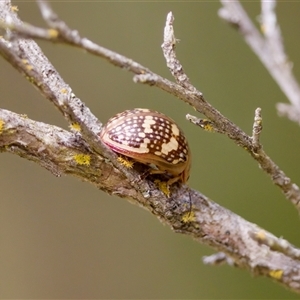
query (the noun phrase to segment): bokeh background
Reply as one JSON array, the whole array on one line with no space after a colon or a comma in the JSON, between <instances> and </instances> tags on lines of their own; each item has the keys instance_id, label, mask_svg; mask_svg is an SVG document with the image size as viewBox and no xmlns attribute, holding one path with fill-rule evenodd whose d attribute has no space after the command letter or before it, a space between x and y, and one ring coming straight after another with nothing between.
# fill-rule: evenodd
<instances>
[{"instance_id":1,"label":"bokeh background","mask_svg":"<svg viewBox=\"0 0 300 300\"><path fill-rule=\"evenodd\" d=\"M201 257L215 253L209 247L197 243L187 237L174 233L146 211L117 197L109 196L90 185L68 176L58 178L33 163L9 154L0 154L1 195L0 200L0 283L0 298L220 298L234 299L249 298L295 299L299 297L267 278L255 278L245 271L227 266L214 267L203 265ZM59 1L52 4L59 16L80 33L103 46L127 56L165 77L172 79L167 68L160 48L166 14L172 10L175 16L175 33L180 42L177 47L177 54L192 82L216 108L250 134L255 108L262 107L264 126L262 137L264 148L273 159L296 183L300 184L300 129L298 125L276 115L275 103L288 101L270 76L236 31L218 18L217 12L221 5L218 1L192 3L186 2L88 2ZM157 88L133 83L131 74L83 51L70 47L38 41L44 52L73 90L103 122L116 113L133 107L146 107L158 110L172 117L183 129L190 143L193 155L192 173L189 184L220 204L277 235L281 236L300 247L299 216L292 206L247 153L224 136L201 131L185 120L185 113L195 113L192 108ZM4 60L0 58L0 75L1 107L22 114L26 114L32 119L60 126L67 129L68 125L58 111L16 71ZM300 79L299 33L300 29L300 3L279 1L277 10L287 52L294 65L295 76ZM44 26L35 2L15 1L23 20L37 25ZM259 3L242 3L255 21L260 13Z\"/></svg>"}]
</instances>

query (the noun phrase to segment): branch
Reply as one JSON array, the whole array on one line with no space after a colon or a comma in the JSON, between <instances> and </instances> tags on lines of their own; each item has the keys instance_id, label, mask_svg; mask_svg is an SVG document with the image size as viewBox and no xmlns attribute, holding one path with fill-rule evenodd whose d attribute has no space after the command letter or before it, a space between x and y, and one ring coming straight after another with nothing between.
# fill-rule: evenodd
<instances>
[{"instance_id":1,"label":"branch","mask_svg":"<svg viewBox=\"0 0 300 300\"><path fill-rule=\"evenodd\" d=\"M185 186L172 186L172 193L169 199L149 180L142 180L137 171L127 169L118 163L114 154L102 144L98 137L102 125L80 99L75 96L33 40L28 39L29 35L28 25L24 26L11 9L9 0L0 1L0 20L9 27L7 34L11 39L0 38L0 54L22 74L49 100L55 105L76 131L71 133L53 126L33 121L8 111L0 110L0 149L34 161L57 175L64 173L73 175L97 185L100 189L130 200L144 207L177 232L192 236L196 240L224 253L233 261L235 266L248 269L252 273L272 278L295 291L300 293L300 267L299 258L294 254L300 251L292 245L288 244L289 251L282 251L283 247L273 247L267 243L262 243L262 233L276 244L280 245L280 239L213 202L200 193ZM54 22L50 32L58 32L49 36L51 41L70 43L70 39L76 46L85 45L90 52L104 57L113 63L138 75L135 80L157 86L183 99L205 113L215 127L223 131L239 145L248 145L248 151L253 151L252 139L224 117L205 101L201 93L197 91L193 92L179 85L170 82L129 59L98 46L86 39L81 39L78 33L69 29L62 21L58 20L46 4L40 1L44 17L50 22ZM28 34L25 39L16 36L16 34L24 36ZM39 38L42 31L38 31ZM189 209L192 201L192 210Z\"/></svg>"},{"instance_id":2,"label":"branch","mask_svg":"<svg viewBox=\"0 0 300 300\"><path fill-rule=\"evenodd\" d=\"M297 122L300 126L300 87L292 72L292 67L293 65L285 53L280 28L277 22L277 18L275 12L276 0L261 1L261 28L263 37L259 32L243 8L238 1L231 1L221 0L223 6L219 11L219 16L235 27L242 35L246 42L261 61L275 81L289 100L291 104L277 103L278 114L287 116L291 120Z\"/></svg>"},{"instance_id":3,"label":"branch","mask_svg":"<svg viewBox=\"0 0 300 300\"><path fill-rule=\"evenodd\" d=\"M0 109L0 151L18 155L36 163L50 171L50 172L59 178L63 174L69 174L90 182L94 184L99 188L103 189L110 193L114 190L112 184L116 179L124 183L124 177L111 166L104 162L104 158L92 152L89 146L81 137L79 133L72 133L55 126L31 120L25 115L20 115L4 109Z\"/></svg>"},{"instance_id":4,"label":"branch","mask_svg":"<svg viewBox=\"0 0 300 300\"><path fill-rule=\"evenodd\" d=\"M0 151L16 154L22 157L35 162L49 170L56 176L64 174L72 175L96 185L100 189L112 194L127 198L142 205L171 227L174 231L189 235L201 243L208 245L222 252L222 259L238 267L245 268L255 274L268 276L299 292L300 288L295 288L292 286L300 285L299 278L300 273L299 250L287 242L274 236L213 202L200 193L185 187L173 191L172 198L165 201L161 195L155 195L153 187L149 198L134 190L123 174L116 169L103 158L92 152L88 146L78 133L71 133L55 126L31 120L26 117L0 108ZM194 203L191 214L189 205L189 196ZM204 258L205 263L212 263L212 259ZM220 254L217 259L220 261Z\"/></svg>"}]
</instances>

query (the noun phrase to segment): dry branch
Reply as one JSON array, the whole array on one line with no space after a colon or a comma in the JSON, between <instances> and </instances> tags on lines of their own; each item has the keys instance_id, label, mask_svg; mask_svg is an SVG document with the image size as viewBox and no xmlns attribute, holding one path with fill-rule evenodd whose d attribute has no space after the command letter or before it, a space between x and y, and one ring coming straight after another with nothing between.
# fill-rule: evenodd
<instances>
[{"instance_id":1,"label":"dry branch","mask_svg":"<svg viewBox=\"0 0 300 300\"><path fill-rule=\"evenodd\" d=\"M56 106L73 128L73 134L53 126L37 122L5 110L0 110L0 150L16 154L33 161L46 168L56 175L70 174L97 185L100 189L127 199L144 207L177 232L192 236L196 240L224 253L227 258L236 266L247 269L254 274L267 276L276 280L296 292L300 292L300 264L298 255L299 250L289 243L278 238L215 203L200 193L185 186L172 187L172 195L169 199L149 180L142 180L136 171L127 169L118 163L115 154L102 145L98 137L102 125L81 100L74 95L70 87L63 80L36 44L31 38L42 38L49 41L69 44L82 48L91 53L107 59L112 64L134 73L135 81L153 85L176 96L193 106L209 119L208 123L218 131L227 135L239 145L247 149L252 156L271 177L274 183L278 185L294 204L298 204L300 198L298 189L272 161L263 151L259 142L260 122L254 123L253 138L250 137L229 120L223 116L205 100L202 94L189 84L188 76L179 78L175 73L178 84L170 82L130 59L97 45L85 38L81 38L78 32L70 29L64 22L59 19L46 2L38 1L44 18L51 29L43 29L23 24L12 10L9 1L0 1L0 21L6 29L6 38L0 38L0 54L48 99ZM168 64L171 71L176 58L174 50L174 34L169 34L171 44L165 39L163 48L167 59L173 57ZM168 16L167 25L172 31L172 16ZM286 247L273 247L273 245L285 245ZM183 67L179 75L184 76ZM261 119L258 111L256 120ZM190 211L190 199L192 203L192 211ZM177 67L180 62L176 60Z\"/></svg>"}]
</instances>

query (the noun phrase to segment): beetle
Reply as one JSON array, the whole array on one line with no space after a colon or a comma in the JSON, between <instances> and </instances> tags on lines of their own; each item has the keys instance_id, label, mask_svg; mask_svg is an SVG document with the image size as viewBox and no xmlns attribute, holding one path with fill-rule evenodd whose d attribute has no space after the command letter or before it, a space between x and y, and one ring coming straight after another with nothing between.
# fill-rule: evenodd
<instances>
[{"instance_id":1,"label":"beetle","mask_svg":"<svg viewBox=\"0 0 300 300\"><path fill-rule=\"evenodd\" d=\"M171 118L159 112L153 110L142 108L136 108L131 110L126 110L109 119L107 123L103 128L100 134L100 138L105 145L115 152L130 158L135 161L152 167L150 171L151 174L169 174L171 178L168 181L168 185L178 182L185 184L189 179L191 164L191 152L187 140L182 131Z\"/></svg>"}]
</instances>

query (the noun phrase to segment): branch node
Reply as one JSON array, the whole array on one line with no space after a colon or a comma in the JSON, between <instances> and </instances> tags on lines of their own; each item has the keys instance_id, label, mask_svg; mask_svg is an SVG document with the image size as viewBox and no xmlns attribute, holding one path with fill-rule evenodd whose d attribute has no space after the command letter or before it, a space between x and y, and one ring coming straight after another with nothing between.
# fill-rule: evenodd
<instances>
[{"instance_id":1,"label":"branch node","mask_svg":"<svg viewBox=\"0 0 300 300\"><path fill-rule=\"evenodd\" d=\"M150 85L151 87L151 85L155 85L156 84L158 79L157 76L156 76L152 74L137 74L139 75L135 75L133 78L134 83L146 83Z\"/></svg>"},{"instance_id":2,"label":"branch node","mask_svg":"<svg viewBox=\"0 0 300 300\"><path fill-rule=\"evenodd\" d=\"M202 258L204 264L213 265L220 265L224 263L226 263L230 266L232 266L234 265L234 261L231 257L227 256L224 252L220 252L213 254L209 256L204 256L203 259Z\"/></svg>"},{"instance_id":3,"label":"branch node","mask_svg":"<svg viewBox=\"0 0 300 300\"><path fill-rule=\"evenodd\" d=\"M208 132L216 132L225 134L225 132L219 129L214 122L213 122L208 119L204 119L198 118L192 115L188 114L186 115L186 119L195 125L198 126Z\"/></svg>"}]
</instances>

